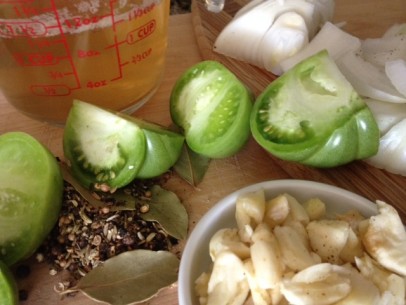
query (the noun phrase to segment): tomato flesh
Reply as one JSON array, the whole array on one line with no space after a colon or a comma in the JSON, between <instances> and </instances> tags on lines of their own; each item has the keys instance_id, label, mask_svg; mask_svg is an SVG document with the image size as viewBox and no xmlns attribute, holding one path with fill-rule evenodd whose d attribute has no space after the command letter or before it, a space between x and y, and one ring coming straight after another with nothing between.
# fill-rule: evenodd
<instances>
[{"instance_id":1,"label":"tomato flesh","mask_svg":"<svg viewBox=\"0 0 406 305\"><path fill-rule=\"evenodd\" d=\"M379 129L371 112L365 103L341 73L326 51L322 51L300 63L270 84L260 95L255 102L251 116L251 130L256 141L269 152L279 158L318 167L332 167L348 163L354 160L368 158L376 153L379 145Z\"/></svg>"},{"instance_id":2,"label":"tomato flesh","mask_svg":"<svg viewBox=\"0 0 406 305\"><path fill-rule=\"evenodd\" d=\"M75 101L67 119L64 136L64 152L74 175L83 186L90 188L114 190L124 186L137 178L143 179L156 177L168 170L179 158L184 141L184 137L159 125L136 118L125 114L112 112L81 101Z\"/></svg>"},{"instance_id":3,"label":"tomato flesh","mask_svg":"<svg viewBox=\"0 0 406 305\"><path fill-rule=\"evenodd\" d=\"M128 185L136 176L144 161L146 148L144 132L137 125L125 119L120 117L109 111L87 103L75 100L66 122L63 141L64 153L72 170L73 174L81 184L88 188L98 188L98 184L113 189Z\"/></svg>"},{"instance_id":4,"label":"tomato flesh","mask_svg":"<svg viewBox=\"0 0 406 305\"><path fill-rule=\"evenodd\" d=\"M29 135L21 132L10 132L0 136L0 233L0 257L8 266L28 257L35 251L52 229L58 218L62 202L63 186L63 181L60 169L56 159L48 150L35 139Z\"/></svg>"},{"instance_id":5,"label":"tomato flesh","mask_svg":"<svg viewBox=\"0 0 406 305\"><path fill-rule=\"evenodd\" d=\"M249 119L252 106L252 96L248 89L225 67L216 61L203 61L188 69L177 81L172 91L170 101L170 109L172 120L184 130L187 144L194 152L212 158L222 158L231 156L240 150L246 142L250 134Z\"/></svg>"}]
</instances>

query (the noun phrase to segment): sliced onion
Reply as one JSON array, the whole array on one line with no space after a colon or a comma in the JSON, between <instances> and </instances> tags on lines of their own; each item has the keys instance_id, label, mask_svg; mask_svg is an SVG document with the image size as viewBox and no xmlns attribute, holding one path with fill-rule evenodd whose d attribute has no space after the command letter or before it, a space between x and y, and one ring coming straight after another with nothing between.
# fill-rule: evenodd
<instances>
[{"instance_id":1,"label":"sliced onion","mask_svg":"<svg viewBox=\"0 0 406 305\"><path fill-rule=\"evenodd\" d=\"M257 52L262 38L274 22L275 16L271 11L264 9L264 7L268 7L266 2L262 2L253 8L231 20L221 32L214 43L214 50L219 53L240 60L256 65L260 65L257 58ZM270 0L273 4L277 0Z\"/></svg>"},{"instance_id":2,"label":"sliced onion","mask_svg":"<svg viewBox=\"0 0 406 305\"><path fill-rule=\"evenodd\" d=\"M348 52L335 61L344 75L350 82L358 93L363 96L383 101L398 103L406 103L406 98L400 94L390 81L386 74L376 66L365 60L360 56L354 52Z\"/></svg>"},{"instance_id":3,"label":"sliced onion","mask_svg":"<svg viewBox=\"0 0 406 305\"><path fill-rule=\"evenodd\" d=\"M381 135L382 136L391 128L396 124L405 118L406 118L406 104L402 103L391 103L370 99L364 99L373 114L376 121L378 125Z\"/></svg>"},{"instance_id":4,"label":"sliced onion","mask_svg":"<svg viewBox=\"0 0 406 305\"><path fill-rule=\"evenodd\" d=\"M406 97L406 61L402 59L398 59L396 60L392 60L385 63L385 72L387 76L393 85L402 95ZM406 49L405 52L406 54Z\"/></svg>"},{"instance_id":5,"label":"sliced onion","mask_svg":"<svg viewBox=\"0 0 406 305\"><path fill-rule=\"evenodd\" d=\"M248 7L243 7L225 28L221 31L214 44L214 50L219 53L263 68L262 60L263 54L271 51L261 48L261 43L264 36L271 28L279 16L288 12L294 12L300 15L306 23L307 28L312 27L313 17L315 13L315 6L311 3L305 1L291 0L265 0L267 1L253 0L256 2L247 4Z\"/></svg>"},{"instance_id":6,"label":"sliced onion","mask_svg":"<svg viewBox=\"0 0 406 305\"><path fill-rule=\"evenodd\" d=\"M391 128L380 140L379 150L376 155L366 160L370 164L378 168L384 169L390 172L401 175L406 176L406 119L404 119L398 123Z\"/></svg>"},{"instance_id":7,"label":"sliced onion","mask_svg":"<svg viewBox=\"0 0 406 305\"><path fill-rule=\"evenodd\" d=\"M284 73L285 72L304 59L313 55L324 49L328 51L330 56L335 60L348 52L354 52L360 48L361 44L360 39L344 31L330 22L326 22L316 36L312 39L308 45L295 55L287 59L280 63L280 64Z\"/></svg>"},{"instance_id":8,"label":"sliced onion","mask_svg":"<svg viewBox=\"0 0 406 305\"><path fill-rule=\"evenodd\" d=\"M277 75L282 73L279 63L283 60L294 55L302 49L309 41L309 36L306 24L302 16L293 12L288 12L279 16L274 23L269 31L263 37L260 48L267 51L262 53L262 64L265 69Z\"/></svg>"},{"instance_id":9,"label":"sliced onion","mask_svg":"<svg viewBox=\"0 0 406 305\"><path fill-rule=\"evenodd\" d=\"M398 23L393 25L384 33L383 37L389 37L399 35L406 35L406 23L402 23L400 24Z\"/></svg>"},{"instance_id":10,"label":"sliced onion","mask_svg":"<svg viewBox=\"0 0 406 305\"><path fill-rule=\"evenodd\" d=\"M234 19L251 10L256 6L268 0L252 0L250 1L240 9L237 12L234 16Z\"/></svg>"},{"instance_id":11,"label":"sliced onion","mask_svg":"<svg viewBox=\"0 0 406 305\"><path fill-rule=\"evenodd\" d=\"M406 36L397 35L395 36L385 37L370 39L366 39L362 41L361 49L364 59L379 66L384 67L387 61L391 61L397 59L401 59L406 60Z\"/></svg>"}]
</instances>

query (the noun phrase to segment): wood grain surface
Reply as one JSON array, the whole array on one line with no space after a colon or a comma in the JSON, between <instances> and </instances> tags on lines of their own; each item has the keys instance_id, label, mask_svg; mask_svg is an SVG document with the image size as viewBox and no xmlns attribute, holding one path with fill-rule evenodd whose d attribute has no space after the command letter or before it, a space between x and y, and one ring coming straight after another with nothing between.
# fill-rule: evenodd
<instances>
[{"instance_id":1,"label":"wood grain surface","mask_svg":"<svg viewBox=\"0 0 406 305\"><path fill-rule=\"evenodd\" d=\"M165 186L179 195L189 214L191 231L204 213L220 199L239 188L262 181L280 179L302 179L322 182L341 187L361 195L373 201L380 199L392 204L397 208L404 220L406 220L406 177L391 174L373 167L361 161L332 169L315 169L279 160L268 155L251 138L245 148L233 157L212 162L203 182L196 189L175 176ZM175 81L185 69L207 57L208 50L206 30L208 19L195 10L192 14L179 15L170 17L169 45L165 77L161 87L152 100L133 115L165 125L171 124L168 105L170 91ZM383 33L388 26L396 22L406 22L406 0L401 0L337 0L336 20L346 21L348 30L361 37L377 36ZM20 304L35 305L91 305L100 304L79 293L74 297L61 298L54 290L54 286L63 279L65 275L50 276L46 265L30 261L32 270L29 277L19 281L19 287L28 290L28 299ZM20 114L0 95L0 133L18 130L28 132L50 148L55 155L62 157L62 129L32 120ZM163 290L157 296L145 304L178 305L176 284ZM262 73L255 73L251 76L256 82L265 84L269 80L263 81Z\"/></svg>"}]
</instances>

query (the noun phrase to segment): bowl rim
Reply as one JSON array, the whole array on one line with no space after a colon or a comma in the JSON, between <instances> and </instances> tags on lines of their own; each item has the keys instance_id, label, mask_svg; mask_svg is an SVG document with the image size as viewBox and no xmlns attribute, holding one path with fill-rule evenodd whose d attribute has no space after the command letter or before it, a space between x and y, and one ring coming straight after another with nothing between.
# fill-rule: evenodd
<instances>
[{"instance_id":1,"label":"bowl rim","mask_svg":"<svg viewBox=\"0 0 406 305\"><path fill-rule=\"evenodd\" d=\"M375 203L358 194L334 185L314 181L297 179L278 179L276 180L269 180L249 185L239 189L222 198L207 211L197 223L190 233L185 245L181 258L178 277L178 295L179 305L195 305L199 304L194 298L194 288L193 284L195 280L192 276L191 271L193 266L196 253L195 249L202 248L201 244L202 236L207 238L210 234L205 232L214 230L212 225L206 230L211 223L211 219L216 219L225 212L234 208L237 198L243 194L255 191L263 188L267 194L278 191L279 193L288 192L299 192L303 190L309 191L316 196L325 198L331 196L339 197L342 200L348 200L351 202L357 202L357 209L366 216L377 214L377 208ZM341 210L348 211L348 205ZM330 206L336 206L332 202ZM317 194L322 191L323 195ZM308 195L308 198L312 197Z\"/></svg>"}]
</instances>

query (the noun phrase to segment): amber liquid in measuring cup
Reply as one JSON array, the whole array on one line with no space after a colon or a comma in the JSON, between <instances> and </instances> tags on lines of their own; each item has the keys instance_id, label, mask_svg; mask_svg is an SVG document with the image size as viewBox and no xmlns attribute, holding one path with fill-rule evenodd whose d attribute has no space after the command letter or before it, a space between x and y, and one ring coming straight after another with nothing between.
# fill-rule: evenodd
<instances>
[{"instance_id":1,"label":"amber liquid in measuring cup","mask_svg":"<svg viewBox=\"0 0 406 305\"><path fill-rule=\"evenodd\" d=\"M164 70L170 0L12 0L0 0L0 89L8 101L24 114L36 119L56 124L64 124L73 100L78 99L109 109L131 113L141 106L152 96L159 86Z\"/></svg>"}]
</instances>

